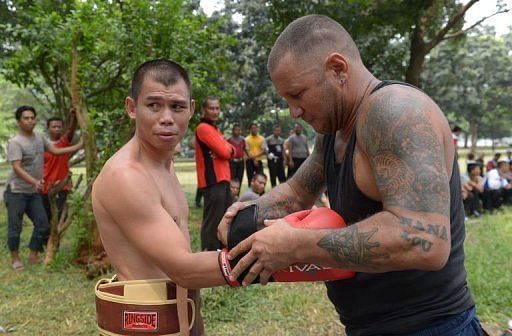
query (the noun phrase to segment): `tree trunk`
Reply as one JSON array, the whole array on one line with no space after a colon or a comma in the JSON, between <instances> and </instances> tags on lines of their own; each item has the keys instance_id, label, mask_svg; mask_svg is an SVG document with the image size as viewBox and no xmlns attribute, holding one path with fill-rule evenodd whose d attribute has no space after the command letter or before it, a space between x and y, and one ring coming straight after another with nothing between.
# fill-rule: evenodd
<instances>
[{"instance_id":1,"label":"tree trunk","mask_svg":"<svg viewBox=\"0 0 512 336\"><path fill-rule=\"evenodd\" d=\"M478 129L478 123L473 120L471 120L470 123L470 131L471 143L471 147L470 151L472 154L476 155L476 148Z\"/></svg>"},{"instance_id":2,"label":"tree trunk","mask_svg":"<svg viewBox=\"0 0 512 336\"><path fill-rule=\"evenodd\" d=\"M420 88L421 82L420 78L426 54L427 54L426 47L423 39L424 33L423 29L419 23L418 23L414 29L411 39L410 57L408 66L406 72L405 80L406 82Z\"/></svg>"},{"instance_id":3,"label":"tree trunk","mask_svg":"<svg viewBox=\"0 0 512 336\"><path fill-rule=\"evenodd\" d=\"M94 180L95 164L97 161L97 151L94 126L90 119L87 109L83 101L81 93L79 73L80 67L80 53L77 47L77 38L73 44L71 69L70 90L72 104L76 111L77 120L80 127L84 141L87 189L90 190ZM85 225L89 235L80 241L78 247L78 257L75 262L89 266L92 261L96 264L97 259L103 260L106 256L106 254L100 238L98 229L94 217L90 216ZM92 213L92 205L89 197L90 193L86 191L86 196L83 200L83 206L88 213ZM94 267L96 273L111 266L107 263L101 267ZM88 276L95 276L95 274L91 274L88 270Z\"/></svg>"}]
</instances>

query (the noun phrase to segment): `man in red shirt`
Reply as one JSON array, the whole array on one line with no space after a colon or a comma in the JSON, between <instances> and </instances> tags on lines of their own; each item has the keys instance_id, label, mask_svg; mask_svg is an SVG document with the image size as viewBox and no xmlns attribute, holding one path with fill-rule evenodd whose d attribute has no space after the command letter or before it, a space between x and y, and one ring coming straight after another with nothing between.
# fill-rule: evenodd
<instances>
[{"instance_id":1,"label":"man in red shirt","mask_svg":"<svg viewBox=\"0 0 512 336\"><path fill-rule=\"evenodd\" d=\"M221 243L217 237L217 227L221 220L230 203L230 182L231 178L230 167L230 160L234 153L234 148L223 136L221 132L217 129L216 125L221 113L219 99L212 97L207 97L201 107L203 117L196 129L195 137L196 137L195 147L196 167L198 184L198 188L204 191L204 202L203 217L201 229L201 250L214 251L221 248Z\"/></svg>"},{"instance_id":2,"label":"man in red shirt","mask_svg":"<svg viewBox=\"0 0 512 336\"><path fill-rule=\"evenodd\" d=\"M61 181L65 180L70 173L69 168L69 162L70 154L60 155L55 155L45 150L44 157L44 180L45 182L43 190L41 191L43 202L49 222L51 222L52 213L48 195L48 190ZM70 110L71 119L67 130L64 130L64 122L62 118L58 117L52 117L47 120L47 131L49 140L56 148L61 148L70 146L76 129L77 123L75 109ZM68 181L57 194L58 217L60 217L70 189L72 187L70 177Z\"/></svg>"}]
</instances>

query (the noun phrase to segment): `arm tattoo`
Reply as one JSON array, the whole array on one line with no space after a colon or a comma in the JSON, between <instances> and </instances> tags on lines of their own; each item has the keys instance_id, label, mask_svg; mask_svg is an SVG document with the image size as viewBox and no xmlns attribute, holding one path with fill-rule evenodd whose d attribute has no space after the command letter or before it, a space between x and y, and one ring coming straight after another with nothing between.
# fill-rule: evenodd
<instances>
[{"instance_id":1,"label":"arm tattoo","mask_svg":"<svg viewBox=\"0 0 512 336\"><path fill-rule=\"evenodd\" d=\"M444 158L443 149L433 128L425 102L421 100L402 96L400 100L383 97L377 98L373 105L369 110L366 119L360 128L359 133L362 142L365 146L370 159L377 186L382 194L384 205L388 207L392 206L399 207L415 211L438 213L448 216L450 199L449 184Z\"/></svg>"},{"instance_id":2,"label":"arm tattoo","mask_svg":"<svg viewBox=\"0 0 512 336\"><path fill-rule=\"evenodd\" d=\"M405 217L399 217L399 222L402 227L404 227L404 230L401 235L401 238L408 242L413 246L419 246L423 252L429 252L434 244L433 242L422 237L414 235L416 231L424 232L432 236L440 239L444 241L448 241L447 229L445 225L435 224L431 224L429 223L425 224L420 221Z\"/></svg>"},{"instance_id":3,"label":"arm tattoo","mask_svg":"<svg viewBox=\"0 0 512 336\"><path fill-rule=\"evenodd\" d=\"M274 219L281 218L293 212L301 210L299 203L296 197L288 195L283 193L278 190L274 189L272 193L267 195L262 196L257 202L259 209L257 221L258 230L259 229L263 228L263 221L266 219Z\"/></svg>"},{"instance_id":4,"label":"arm tattoo","mask_svg":"<svg viewBox=\"0 0 512 336\"><path fill-rule=\"evenodd\" d=\"M323 190L324 186L324 177L323 166L314 162L304 162L309 164L308 169L299 169L292 179L304 189L306 193L311 194L319 194Z\"/></svg>"},{"instance_id":5,"label":"arm tattoo","mask_svg":"<svg viewBox=\"0 0 512 336\"><path fill-rule=\"evenodd\" d=\"M389 253L377 253L375 250L380 246L380 242L370 242L370 238L379 230L375 228L367 232L360 232L355 224L346 228L332 231L322 238L317 244L321 248L325 250L330 254L332 258L338 262L339 267L364 266L375 264L377 259L389 259Z\"/></svg>"}]
</instances>

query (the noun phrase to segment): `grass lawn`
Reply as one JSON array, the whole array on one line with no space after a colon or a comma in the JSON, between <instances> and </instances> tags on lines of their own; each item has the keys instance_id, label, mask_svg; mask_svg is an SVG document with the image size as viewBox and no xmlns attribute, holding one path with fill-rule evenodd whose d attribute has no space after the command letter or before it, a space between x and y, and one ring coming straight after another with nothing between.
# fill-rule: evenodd
<instances>
[{"instance_id":1,"label":"grass lawn","mask_svg":"<svg viewBox=\"0 0 512 336\"><path fill-rule=\"evenodd\" d=\"M42 266L26 267L25 272L17 273L11 270L6 245L2 242L0 250L0 326L12 330L14 335L96 335L93 287L97 279L87 280L82 270L72 265L76 228L73 224L65 236L55 263L45 270ZM325 286L320 283L298 283L294 284L271 284L265 287L255 285L245 289L214 288L202 290L203 304L202 314L205 320L208 335L339 335L344 333L335 312L325 293ZM469 286L472 290L480 317L493 336L506 328L507 319L512 318L512 246L510 242L512 235L512 208L501 213L476 220L471 220L466 224L467 234L465 246ZM178 161L177 166L180 180L186 193L189 204L193 204L196 187L194 161ZM198 251L199 241L199 228L202 211L192 207L189 222L193 248ZM22 253L26 259L28 253L26 246L33 226L27 219L22 236ZM6 235L6 213L3 203L0 207L0 238L4 243ZM241 184L246 190L246 182ZM77 172L82 168L73 168Z\"/></svg>"}]
</instances>

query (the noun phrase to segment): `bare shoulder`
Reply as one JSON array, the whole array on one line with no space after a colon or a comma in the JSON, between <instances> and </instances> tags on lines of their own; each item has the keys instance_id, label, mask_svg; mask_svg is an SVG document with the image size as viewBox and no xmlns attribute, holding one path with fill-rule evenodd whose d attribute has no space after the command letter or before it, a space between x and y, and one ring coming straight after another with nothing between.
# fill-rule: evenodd
<instances>
[{"instance_id":1,"label":"bare shoulder","mask_svg":"<svg viewBox=\"0 0 512 336\"><path fill-rule=\"evenodd\" d=\"M117 202L126 196L135 200L146 198L154 199L158 197L157 188L154 187L154 182L149 173L141 164L117 155L122 153L118 153L107 161L95 180L92 193L93 205L100 203L104 207Z\"/></svg>"},{"instance_id":2,"label":"bare shoulder","mask_svg":"<svg viewBox=\"0 0 512 336\"><path fill-rule=\"evenodd\" d=\"M432 99L420 90L402 85L390 85L368 96L367 104L356 125L358 147L365 152L370 161L374 177L385 207L398 207L416 211L441 213L447 215L449 208L448 166L452 165L446 161L453 156L454 151L448 124L442 112Z\"/></svg>"}]
</instances>

